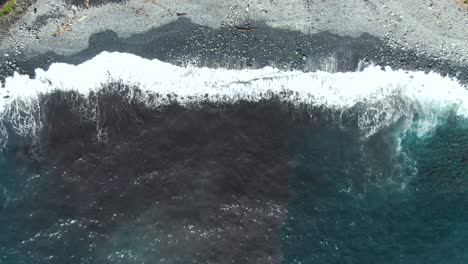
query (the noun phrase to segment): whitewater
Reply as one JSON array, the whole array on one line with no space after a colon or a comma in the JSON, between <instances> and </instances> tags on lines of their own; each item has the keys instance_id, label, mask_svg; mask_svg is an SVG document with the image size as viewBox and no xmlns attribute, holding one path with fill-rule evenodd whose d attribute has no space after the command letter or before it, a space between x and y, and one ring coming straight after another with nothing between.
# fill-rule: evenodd
<instances>
[{"instance_id":1,"label":"whitewater","mask_svg":"<svg viewBox=\"0 0 468 264\"><path fill-rule=\"evenodd\" d=\"M413 114L417 111L419 118L416 131L420 137L434 130L440 120L444 120L450 114L454 114L465 119L468 115L468 89L454 78L444 77L434 72L395 70L388 67L369 66L354 72L313 72L285 71L271 67L237 70L202 68L188 65L184 67L172 65L155 59L149 60L132 54L103 52L94 58L76 66L62 63L53 63L48 70L36 69L34 78L16 73L6 79L5 86L0 91L0 111L4 121L14 124L14 128L21 134L33 133L41 129L40 118L26 117L36 111L40 111L37 99L40 95L45 95L54 91L75 91L86 96L101 89L105 84L116 82L134 87L143 92L138 95L141 102L145 102L150 108L175 102L184 105L192 105L202 101L221 102L227 103L242 100L256 102L274 95L280 95L284 101L316 107L324 107L339 111L344 111L362 103L366 105L365 110L360 113L359 124L365 136L370 136L405 116L408 128L413 125ZM154 94L158 94L158 99L154 99Z\"/></svg>"},{"instance_id":2,"label":"whitewater","mask_svg":"<svg viewBox=\"0 0 468 264\"><path fill-rule=\"evenodd\" d=\"M0 139L3 146L0 157L0 263L276 263L455 263L465 263L468 257L462 246L468 237L466 226L467 169L468 90L465 84L434 72L409 71L369 65L352 72L305 72L272 68L231 70L218 68L201 68L191 65L179 66L130 54L105 52L79 65L53 63L47 70L37 69L33 77L16 73L6 79L4 87L0 89Z\"/></svg>"}]
</instances>

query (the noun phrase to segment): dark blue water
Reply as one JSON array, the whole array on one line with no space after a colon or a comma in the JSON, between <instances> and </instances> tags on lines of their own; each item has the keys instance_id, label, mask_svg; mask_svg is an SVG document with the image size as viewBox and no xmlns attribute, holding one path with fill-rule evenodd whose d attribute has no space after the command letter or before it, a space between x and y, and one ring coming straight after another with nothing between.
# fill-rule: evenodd
<instances>
[{"instance_id":1,"label":"dark blue water","mask_svg":"<svg viewBox=\"0 0 468 264\"><path fill-rule=\"evenodd\" d=\"M405 135L402 145L403 150L413 159L417 173L408 180L396 184L389 184L386 179L395 178L395 171L390 168L372 173L380 174L378 178L367 181L369 164L365 161L356 163L356 157L361 156L357 142L338 129L332 129L328 134L318 134L307 141L302 150L304 154L291 187L297 192L288 209L288 219L282 234L284 263L467 263L468 257L465 247L468 242L468 160L468 128L461 126L467 121L451 116L432 135L420 138L410 131ZM401 161L387 161L399 167L396 171L403 173L403 177L411 175L411 168L400 168ZM377 157L380 153L372 153L371 157ZM383 155L390 153L381 148Z\"/></svg>"},{"instance_id":2,"label":"dark blue water","mask_svg":"<svg viewBox=\"0 0 468 264\"><path fill-rule=\"evenodd\" d=\"M467 263L468 257L465 248L468 243L468 129L465 120L454 115L446 116L433 132L421 137L413 129L404 129L403 122L396 122L368 138L357 125L357 109L339 113L327 109L293 105L274 97L255 103L243 101L231 104L202 103L188 108L175 104L151 110L138 102L123 100L126 89L102 91L86 99L75 94L57 92L41 99L45 117L38 143L11 134L0 161L0 263L448 263ZM85 119L77 110L82 108L95 101L100 110L98 120ZM339 123L335 122L337 115L345 118Z\"/></svg>"}]
</instances>

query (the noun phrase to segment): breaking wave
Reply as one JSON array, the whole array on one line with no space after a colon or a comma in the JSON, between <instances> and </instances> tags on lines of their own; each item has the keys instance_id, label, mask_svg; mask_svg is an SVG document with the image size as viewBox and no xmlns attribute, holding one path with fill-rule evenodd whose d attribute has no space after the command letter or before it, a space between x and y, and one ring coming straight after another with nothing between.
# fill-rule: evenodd
<instances>
[{"instance_id":1,"label":"breaking wave","mask_svg":"<svg viewBox=\"0 0 468 264\"><path fill-rule=\"evenodd\" d=\"M346 73L284 71L273 68L233 70L176 66L156 60L149 60L130 54L105 52L80 65L52 64L48 70L36 70L35 78L18 74L8 78L0 92L0 137L3 148L0 165L0 245L0 263L231 263L336 263L345 260L351 263L395 263L425 260L429 263L452 263L467 258L456 247L468 234L453 231L463 229L465 198L468 132L468 89L456 80L435 73L413 72L373 66ZM460 257L444 261L447 255ZM438 250L430 250L438 242Z\"/></svg>"},{"instance_id":2,"label":"breaking wave","mask_svg":"<svg viewBox=\"0 0 468 264\"><path fill-rule=\"evenodd\" d=\"M257 102L276 95L283 101L313 108L321 107L330 109L336 112L336 122L341 123L340 117L345 111L353 108L358 114L358 123L364 137L368 137L404 118L405 127L416 129L418 136L424 136L432 131L451 114L465 118L468 114L468 90L456 80L433 73L415 72L370 66L361 71L343 73L283 71L273 68L234 70L187 67L179 67L156 60L149 60L130 54L104 52L91 60L77 66L59 63L52 64L47 71L40 69L36 70L36 78L32 79L25 75L16 74L6 80L5 88L0 90L0 112L2 116L2 141L4 145L6 137L5 123L9 123L16 132L23 136L37 136L44 123L43 108L40 98L56 91L66 91L75 92L75 96L86 96L98 92L107 84L117 83L129 86L125 96L128 101L137 101L152 109L175 102L187 106L193 106L200 102L231 103L242 100ZM99 118L97 102L88 98L86 105L76 105L84 118L93 119Z\"/></svg>"}]
</instances>

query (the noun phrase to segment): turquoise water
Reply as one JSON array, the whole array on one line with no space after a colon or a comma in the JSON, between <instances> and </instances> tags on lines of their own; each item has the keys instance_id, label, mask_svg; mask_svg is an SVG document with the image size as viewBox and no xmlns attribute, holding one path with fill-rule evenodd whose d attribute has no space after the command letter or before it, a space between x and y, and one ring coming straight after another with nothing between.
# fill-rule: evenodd
<instances>
[{"instance_id":1,"label":"turquoise water","mask_svg":"<svg viewBox=\"0 0 468 264\"><path fill-rule=\"evenodd\" d=\"M284 259L283 263L467 263L468 257L465 247L468 242L468 160L468 129L463 125L467 121L453 116L439 126L433 134L420 138L412 131L406 134L402 143L402 151L413 160L416 174L409 168L401 168L401 161L389 161L385 155L379 160L377 153L370 155L387 168L380 171L374 170L374 174L379 174L377 179L368 180L367 161L356 162L356 158L362 155L355 140L339 130L329 131L326 137L320 133L302 146L303 158L291 187L297 192L295 197L288 207L288 218L282 234ZM401 177L395 177L395 171L410 179L400 182ZM386 179L396 178L396 182L388 183ZM399 168L395 170L389 167L392 163Z\"/></svg>"}]
</instances>

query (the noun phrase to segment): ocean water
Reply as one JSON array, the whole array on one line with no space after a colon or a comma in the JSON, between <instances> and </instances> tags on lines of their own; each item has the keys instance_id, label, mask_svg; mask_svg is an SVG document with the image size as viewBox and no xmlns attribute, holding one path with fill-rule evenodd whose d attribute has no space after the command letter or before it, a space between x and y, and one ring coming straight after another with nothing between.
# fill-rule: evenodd
<instances>
[{"instance_id":1,"label":"ocean water","mask_svg":"<svg viewBox=\"0 0 468 264\"><path fill-rule=\"evenodd\" d=\"M0 186L0 263L366 263L467 263L468 257L465 248L468 238L468 89L456 80L433 73L408 72L371 66L354 72L343 73L282 71L274 68L234 70L182 67L121 53L103 53L81 65L53 64L48 71L37 70L35 80L18 74L7 79L5 87L0 90L1 135Z\"/></svg>"}]
</instances>

